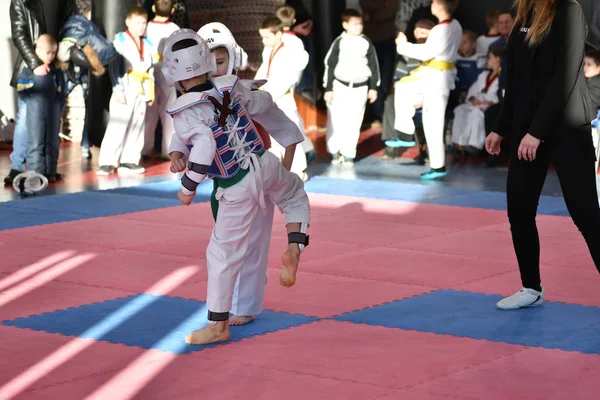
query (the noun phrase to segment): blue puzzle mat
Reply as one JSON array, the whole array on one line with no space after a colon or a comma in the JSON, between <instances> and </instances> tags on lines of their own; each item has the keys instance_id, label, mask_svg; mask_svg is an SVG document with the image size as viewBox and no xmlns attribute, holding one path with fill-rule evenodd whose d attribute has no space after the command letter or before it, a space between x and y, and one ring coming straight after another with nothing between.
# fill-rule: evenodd
<instances>
[{"instance_id":1,"label":"blue puzzle mat","mask_svg":"<svg viewBox=\"0 0 600 400\"><path fill-rule=\"evenodd\" d=\"M184 339L187 334L205 325L207 313L205 302L173 297L142 294L41 314L2 322L3 325L93 339L112 343L158 350L179 354L198 351L211 346L191 346L186 344ZM255 323L231 328L232 334L231 340L235 341L308 323L317 320L313 317L265 310L257 318Z\"/></svg>"},{"instance_id":2,"label":"blue puzzle mat","mask_svg":"<svg viewBox=\"0 0 600 400\"><path fill-rule=\"evenodd\" d=\"M86 215L64 212L48 212L43 210L29 209L23 209L10 207L6 207L0 204L0 231L4 230L28 227L30 226L48 224L66 221L78 220L88 218Z\"/></svg>"},{"instance_id":3,"label":"blue puzzle mat","mask_svg":"<svg viewBox=\"0 0 600 400\"><path fill-rule=\"evenodd\" d=\"M108 193L114 193L118 194L166 199L173 199L177 200L177 193L181 186L180 180L169 180L171 181L142 184L138 186L132 187L113 189L106 191ZM192 203L197 203L209 201L213 188L213 182L210 180L206 180L197 187L196 195Z\"/></svg>"},{"instance_id":4,"label":"blue puzzle mat","mask_svg":"<svg viewBox=\"0 0 600 400\"><path fill-rule=\"evenodd\" d=\"M600 308L587 306L549 302L537 307L508 311L499 310L494 305L503 297L495 295L449 290L441 290L418 296L337 316L336 320L343 321L441 334L515 344L579 351L586 353L600 354L600 336L597 331L600 324Z\"/></svg>"}]
</instances>

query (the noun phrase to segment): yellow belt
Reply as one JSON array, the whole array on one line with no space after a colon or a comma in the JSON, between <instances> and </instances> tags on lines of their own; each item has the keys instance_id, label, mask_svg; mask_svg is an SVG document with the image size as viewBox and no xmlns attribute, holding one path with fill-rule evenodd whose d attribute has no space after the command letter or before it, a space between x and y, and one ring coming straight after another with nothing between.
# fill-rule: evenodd
<instances>
[{"instance_id":1,"label":"yellow belt","mask_svg":"<svg viewBox=\"0 0 600 400\"><path fill-rule=\"evenodd\" d=\"M426 67L442 71L446 71L451 70L455 67L456 63L451 63L449 62L433 59L426 62Z\"/></svg>"},{"instance_id":2,"label":"yellow belt","mask_svg":"<svg viewBox=\"0 0 600 400\"><path fill-rule=\"evenodd\" d=\"M414 81L421 78L413 76L419 71L426 67L429 68L441 71L447 71L451 70L455 67L456 63L452 63L444 61L436 60L437 59L433 59L426 61L422 62L420 66L415 69L416 70L411 71L409 75L401 78L400 82L409 82Z\"/></svg>"},{"instance_id":3,"label":"yellow belt","mask_svg":"<svg viewBox=\"0 0 600 400\"><path fill-rule=\"evenodd\" d=\"M153 80L149 73L145 71L144 72L129 70L128 73L130 77L134 80L139 83L139 89L138 94L144 94L148 95L148 101L154 101L155 97L155 92L154 87ZM145 92L143 84L146 80L150 81L149 89L149 93Z\"/></svg>"}]
</instances>

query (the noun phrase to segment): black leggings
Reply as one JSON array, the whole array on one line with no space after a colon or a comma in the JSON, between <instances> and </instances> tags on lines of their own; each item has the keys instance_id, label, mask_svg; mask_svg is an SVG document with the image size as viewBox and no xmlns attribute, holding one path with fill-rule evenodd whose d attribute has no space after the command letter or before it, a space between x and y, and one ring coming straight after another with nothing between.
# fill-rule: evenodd
<instances>
[{"instance_id":1,"label":"black leggings","mask_svg":"<svg viewBox=\"0 0 600 400\"><path fill-rule=\"evenodd\" d=\"M540 249L539 238L535 219L539 200L550 163L555 166L567 208L574 222L585 239L594 262L600 273L600 210L596 186L595 157L590 128L574 131L540 144L536 158L533 162L518 160L517 151L521 140L511 140L510 148L511 150L507 181L507 205L513 243L519 266L523 287L539 290L541 285L539 259L540 261Z\"/></svg>"}]
</instances>

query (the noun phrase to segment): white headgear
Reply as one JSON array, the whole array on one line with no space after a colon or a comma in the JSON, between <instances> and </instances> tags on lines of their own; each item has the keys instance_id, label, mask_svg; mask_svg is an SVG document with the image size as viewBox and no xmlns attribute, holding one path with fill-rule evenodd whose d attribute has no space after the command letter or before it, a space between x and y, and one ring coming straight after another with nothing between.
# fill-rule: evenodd
<instances>
[{"instance_id":1,"label":"white headgear","mask_svg":"<svg viewBox=\"0 0 600 400\"><path fill-rule=\"evenodd\" d=\"M214 55L212 54L205 40L192 30L188 29L180 29L169 36L166 41L164 48L162 72L169 86L174 86L181 91L184 90L179 83L180 81L200 76L206 74L210 75L216 72L216 64ZM179 50L173 51L172 49L174 44L187 39L195 41L196 45Z\"/></svg>"},{"instance_id":2,"label":"white headgear","mask_svg":"<svg viewBox=\"0 0 600 400\"><path fill-rule=\"evenodd\" d=\"M201 27L198 33L207 43L210 49L212 50L219 47L223 47L228 50L229 56L228 74L232 74L234 70L239 70L243 64L243 50L237 43L232 33L224 24L217 22L212 22Z\"/></svg>"}]
</instances>

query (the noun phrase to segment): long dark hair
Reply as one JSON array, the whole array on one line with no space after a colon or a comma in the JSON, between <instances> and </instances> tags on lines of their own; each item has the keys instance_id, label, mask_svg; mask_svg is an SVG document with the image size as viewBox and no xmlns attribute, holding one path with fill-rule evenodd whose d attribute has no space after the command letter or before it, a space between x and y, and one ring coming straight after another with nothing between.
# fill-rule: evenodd
<instances>
[{"instance_id":1,"label":"long dark hair","mask_svg":"<svg viewBox=\"0 0 600 400\"><path fill-rule=\"evenodd\" d=\"M514 7L517 8L517 13L514 25L516 26L520 23L526 22L529 12L533 9L533 16L530 27L526 36L526 40L530 46L533 46L540 43L548 33L550 29L556 13L557 5L557 0L515 0ZM572 1L576 2L576 0L568 0Z\"/></svg>"}]
</instances>

